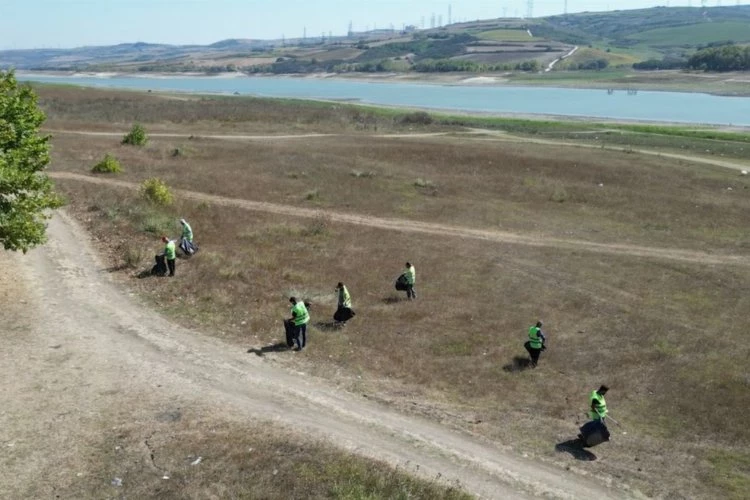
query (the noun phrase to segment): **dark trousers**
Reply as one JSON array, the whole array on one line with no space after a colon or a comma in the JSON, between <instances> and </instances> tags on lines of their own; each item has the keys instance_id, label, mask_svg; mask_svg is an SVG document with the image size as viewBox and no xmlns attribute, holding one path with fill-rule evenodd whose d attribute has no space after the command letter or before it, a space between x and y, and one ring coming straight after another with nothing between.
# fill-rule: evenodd
<instances>
[{"instance_id":1,"label":"dark trousers","mask_svg":"<svg viewBox=\"0 0 750 500\"><path fill-rule=\"evenodd\" d=\"M170 277L175 275L176 261L175 259L167 259L167 264L169 269L169 273Z\"/></svg>"},{"instance_id":2,"label":"dark trousers","mask_svg":"<svg viewBox=\"0 0 750 500\"><path fill-rule=\"evenodd\" d=\"M406 287L407 298L411 299L415 299L416 297L416 293L414 289L414 285L412 284L407 284Z\"/></svg>"},{"instance_id":3,"label":"dark trousers","mask_svg":"<svg viewBox=\"0 0 750 500\"><path fill-rule=\"evenodd\" d=\"M531 343L528 341L523 345L528 352L531 359L531 364L534 366L538 364L539 357L542 350L540 347L539 349L531 347Z\"/></svg>"},{"instance_id":4,"label":"dark trousers","mask_svg":"<svg viewBox=\"0 0 750 500\"><path fill-rule=\"evenodd\" d=\"M307 324L303 324L301 325L295 326L295 340L299 349L303 349L306 345L306 330Z\"/></svg>"}]
</instances>

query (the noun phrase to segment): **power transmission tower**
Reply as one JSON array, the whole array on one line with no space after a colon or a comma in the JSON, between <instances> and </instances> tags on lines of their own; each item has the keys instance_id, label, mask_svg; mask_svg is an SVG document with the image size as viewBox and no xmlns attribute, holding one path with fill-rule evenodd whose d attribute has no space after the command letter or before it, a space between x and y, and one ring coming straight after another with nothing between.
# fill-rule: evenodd
<instances>
[{"instance_id":1,"label":"power transmission tower","mask_svg":"<svg viewBox=\"0 0 750 500\"><path fill-rule=\"evenodd\" d=\"M526 17L529 18L529 19L533 17L533 0L528 0L527 3L527 13Z\"/></svg>"},{"instance_id":2,"label":"power transmission tower","mask_svg":"<svg viewBox=\"0 0 750 500\"><path fill-rule=\"evenodd\" d=\"M504 8L503 6L503 18L507 18L507 14L508 8L506 5Z\"/></svg>"},{"instance_id":3,"label":"power transmission tower","mask_svg":"<svg viewBox=\"0 0 750 500\"><path fill-rule=\"evenodd\" d=\"M706 7L707 1L708 0L701 0L701 7L704 8Z\"/></svg>"},{"instance_id":4,"label":"power transmission tower","mask_svg":"<svg viewBox=\"0 0 750 500\"><path fill-rule=\"evenodd\" d=\"M568 12L568 0L565 0L564 3L564 14L567 14Z\"/></svg>"},{"instance_id":5,"label":"power transmission tower","mask_svg":"<svg viewBox=\"0 0 750 500\"><path fill-rule=\"evenodd\" d=\"M431 18L430 27L434 29L436 25L436 17L434 13L432 13Z\"/></svg>"},{"instance_id":6,"label":"power transmission tower","mask_svg":"<svg viewBox=\"0 0 750 500\"><path fill-rule=\"evenodd\" d=\"M439 16L438 14L438 19L437 26L440 27L443 25L442 20L442 14L440 14Z\"/></svg>"},{"instance_id":7,"label":"power transmission tower","mask_svg":"<svg viewBox=\"0 0 750 500\"><path fill-rule=\"evenodd\" d=\"M452 6L453 5L449 4L448 9L448 25L452 24Z\"/></svg>"},{"instance_id":8,"label":"power transmission tower","mask_svg":"<svg viewBox=\"0 0 750 500\"><path fill-rule=\"evenodd\" d=\"M348 27L347 37L348 36L350 39L353 35L353 25L352 21L350 21Z\"/></svg>"}]
</instances>

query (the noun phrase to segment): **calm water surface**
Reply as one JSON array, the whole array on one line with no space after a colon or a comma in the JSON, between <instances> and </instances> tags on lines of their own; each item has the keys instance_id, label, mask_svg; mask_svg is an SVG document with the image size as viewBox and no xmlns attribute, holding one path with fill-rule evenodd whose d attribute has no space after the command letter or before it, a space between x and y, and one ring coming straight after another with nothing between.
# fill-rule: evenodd
<instances>
[{"instance_id":1,"label":"calm water surface","mask_svg":"<svg viewBox=\"0 0 750 500\"><path fill-rule=\"evenodd\" d=\"M178 91L202 93L233 93L269 97L355 100L365 103L394 106L416 107L473 112L536 114L591 117L613 119L724 125L750 126L750 97L727 97L696 93L656 92L639 91L634 96L621 90L610 94L605 90L532 87L445 85L406 83L375 83L346 80L282 77L240 77L232 78L210 77L124 77L70 76L64 77L27 74L18 74L19 80L64 83L84 86Z\"/></svg>"}]
</instances>

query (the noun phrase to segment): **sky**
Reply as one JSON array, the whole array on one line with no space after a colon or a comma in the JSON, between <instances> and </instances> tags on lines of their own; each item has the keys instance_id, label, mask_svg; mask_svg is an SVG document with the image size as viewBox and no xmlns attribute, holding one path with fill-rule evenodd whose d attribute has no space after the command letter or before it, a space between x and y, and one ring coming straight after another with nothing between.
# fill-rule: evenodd
<instances>
[{"instance_id":1,"label":"sky","mask_svg":"<svg viewBox=\"0 0 750 500\"><path fill-rule=\"evenodd\" d=\"M0 0L0 49L58 48L138 42L181 44L207 44L231 38L279 39L283 36L290 38L319 36L323 34L345 35L351 21L354 31L376 28L401 28L405 23L430 28L432 15L447 25L450 5L452 22L503 17L521 17L526 15L528 0L229 0ZM700 0L567 0L567 12L598 11L651 7L659 5L700 5ZM564 13L565 0L533 0L533 17ZM723 5L734 5L737 0L723 0ZM708 5L715 5L722 0L708 0Z\"/></svg>"}]
</instances>

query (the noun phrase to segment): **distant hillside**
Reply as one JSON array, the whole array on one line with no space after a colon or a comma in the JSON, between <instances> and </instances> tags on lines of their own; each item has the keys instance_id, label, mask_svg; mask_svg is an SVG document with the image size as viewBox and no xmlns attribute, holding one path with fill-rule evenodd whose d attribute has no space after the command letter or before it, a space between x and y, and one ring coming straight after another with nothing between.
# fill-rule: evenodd
<instances>
[{"instance_id":1,"label":"distant hillside","mask_svg":"<svg viewBox=\"0 0 750 500\"><path fill-rule=\"evenodd\" d=\"M555 69L601 69L608 66L629 67L639 62L670 60L677 66L701 48L731 41L739 44L750 43L750 5L705 8L667 7L607 12L567 14L536 19L497 19L463 23L427 30L409 29L405 31L378 30L344 37L272 40L233 39L220 41L207 46L181 46L139 43L102 47L0 51L0 68L41 70L144 72L206 72L241 71L251 73L265 73L457 71L482 72L518 70L537 71L566 55L576 46L582 48L574 56L557 65Z\"/></svg>"}]
</instances>

